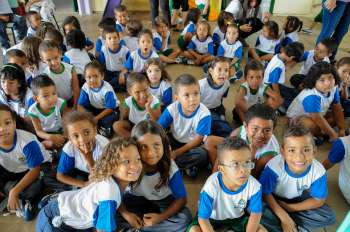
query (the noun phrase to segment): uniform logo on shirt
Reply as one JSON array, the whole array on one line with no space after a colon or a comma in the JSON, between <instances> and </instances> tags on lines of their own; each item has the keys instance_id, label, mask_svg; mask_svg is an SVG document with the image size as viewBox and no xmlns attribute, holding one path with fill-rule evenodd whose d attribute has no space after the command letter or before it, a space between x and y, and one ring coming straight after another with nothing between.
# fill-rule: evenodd
<instances>
[{"instance_id":1,"label":"uniform logo on shirt","mask_svg":"<svg viewBox=\"0 0 350 232\"><path fill-rule=\"evenodd\" d=\"M19 161L24 162L26 160L24 156L19 156L18 159Z\"/></svg>"},{"instance_id":2,"label":"uniform logo on shirt","mask_svg":"<svg viewBox=\"0 0 350 232\"><path fill-rule=\"evenodd\" d=\"M241 199L237 202L239 203L234 203L234 208L237 208L244 209L246 205L246 201L242 199Z\"/></svg>"},{"instance_id":3,"label":"uniform logo on shirt","mask_svg":"<svg viewBox=\"0 0 350 232\"><path fill-rule=\"evenodd\" d=\"M309 186L307 185L299 185L298 183L297 190L299 194L300 192L300 194L304 192L304 190L310 189L309 188Z\"/></svg>"}]
</instances>

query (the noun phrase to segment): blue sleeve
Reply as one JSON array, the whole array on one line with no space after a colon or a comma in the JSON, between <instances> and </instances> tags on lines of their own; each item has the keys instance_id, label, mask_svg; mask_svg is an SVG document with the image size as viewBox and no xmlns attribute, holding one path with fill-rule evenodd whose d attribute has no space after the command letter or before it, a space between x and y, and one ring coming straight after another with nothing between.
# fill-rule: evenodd
<instances>
[{"instance_id":1,"label":"blue sleeve","mask_svg":"<svg viewBox=\"0 0 350 232\"><path fill-rule=\"evenodd\" d=\"M118 33L123 32L122 27L118 24L116 24L115 28Z\"/></svg>"},{"instance_id":2,"label":"blue sleeve","mask_svg":"<svg viewBox=\"0 0 350 232\"><path fill-rule=\"evenodd\" d=\"M112 232L116 230L117 226L116 220L117 204L114 200L108 200L104 201L100 201L98 206L93 216L93 223L96 229L99 230L108 232Z\"/></svg>"},{"instance_id":3,"label":"blue sleeve","mask_svg":"<svg viewBox=\"0 0 350 232\"><path fill-rule=\"evenodd\" d=\"M63 57L63 62L70 64L70 61L69 56L68 58L65 54Z\"/></svg>"},{"instance_id":4,"label":"blue sleeve","mask_svg":"<svg viewBox=\"0 0 350 232\"><path fill-rule=\"evenodd\" d=\"M78 105L80 105L86 108L87 107L90 105L90 102L88 94L87 94L83 89L80 93L78 101Z\"/></svg>"},{"instance_id":5,"label":"blue sleeve","mask_svg":"<svg viewBox=\"0 0 350 232\"><path fill-rule=\"evenodd\" d=\"M327 177L326 172L325 174L312 183L310 189L310 193L311 197L318 199L326 199L328 194L327 183Z\"/></svg>"},{"instance_id":6,"label":"blue sleeve","mask_svg":"<svg viewBox=\"0 0 350 232\"><path fill-rule=\"evenodd\" d=\"M278 176L272 169L267 166L266 166L263 171L260 177L259 182L261 183L262 187L262 193L265 195L269 195L274 192L277 182Z\"/></svg>"},{"instance_id":7,"label":"blue sleeve","mask_svg":"<svg viewBox=\"0 0 350 232\"><path fill-rule=\"evenodd\" d=\"M280 44L280 46L283 46L284 47L291 43L293 43L293 40L291 38L287 37L285 37Z\"/></svg>"},{"instance_id":8,"label":"blue sleeve","mask_svg":"<svg viewBox=\"0 0 350 232\"><path fill-rule=\"evenodd\" d=\"M305 112L310 113L319 113L321 110L321 100L319 96L314 95L310 95L303 99L302 104Z\"/></svg>"},{"instance_id":9,"label":"blue sleeve","mask_svg":"<svg viewBox=\"0 0 350 232\"><path fill-rule=\"evenodd\" d=\"M191 40L188 45L187 48L187 49L194 50L196 49L196 47L195 43Z\"/></svg>"},{"instance_id":10,"label":"blue sleeve","mask_svg":"<svg viewBox=\"0 0 350 232\"><path fill-rule=\"evenodd\" d=\"M130 51L128 51L125 56L125 59L128 60L130 56Z\"/></svg>"},{"instance_id":11,"label":"blue sleeve","mask_svg":"<svg viewBox=\"0 0 350 232\"><path fill-rule=\"evenodd\" d=\"M256 48L259 44L260 46L260 39L258 35L255 46Z\"/></svg>"},{"instance_id":12,"label":"blue sleeve","mask_svg":"<svg viewBox=\"0 0 350 232\"><path fill-rule=\"evenodd\" d=\"M167 110L169 109L165 109L164 112L163 112L158 120L158 123L164 128L169 128L173 121L173 117L171 116L169 111Z\"/></svg>"},{"instance_id":13,"label":"blue sleeve","mask_svg":"<svg viewBox=\"0 0 350 232\"><path fill-rule=\"evenodd\" d=\"M214 56L215 55L214 52L214 46L213 42L210 42L208 45L208 51L210 55Z\"/></svg>"},{"instance_id":14,"label":"blue sleeve","mask_svg":"<svg viewBox=\"0 0 350 232\"><path fill-rule=\"evenodd\" d=\"M23 149L24 156L26 157L26 162L29 168L34 168L40 165L44 160L43 154L37 141L32 141L26 145Z\"/></svg>"},{"instance_id":15,"label":"blue sleeve","mask_svg":"<svg viewBox=\"0 0 350 232\"><path fill-rule=\"evenodd\" d=\"M68 173L72 170L74 169L75 165L75 159L72 157L71 157L63 151L62 150L60 157L59 164L58 162L57 172L60 173Z\"/></svg>"},{"instance_id":16,"label":"blue sleeve","mask_svg":"<svg viewBox=\"0 0 350 232\"><path fill-rule=\"evenodd\" d=\"M198 218L207 219L209 219L212 213L213 209L213 198L212 198L204 191L200 193L199 200L198 214Z\"/></svg>"},{"instance_id":17,"label":"blue sleeve","mask_svg":"<svg viewBox=\"0 0 350 232\"><path fill-rule=\"evenodd\" d=\"M165 90L162 97L162 101L165 107L166 106L167 106L171 104L172 102L172 87L169 87L169 88Z\"/></svg>"},{"instance_id":18,"label":"blue sleeve","mask_svg":"<svg viewBox=\"0 0 350 232\"><path fill-rule=\"evenodd\" d=\"M33 104L35 103L35 99L34 101L33 97L30 97L27 102L28 108Z\"/></svg>"},{"instance_id":19,"label":"blue sleeve","mask_svg":"<svg viewBox=\"0 0 350 232\"><path fill-rule=\"evenodd\" d=\"M213 36L213 40L215 44L220 44L221 40L220 42L220 36L216 33L214 33Z\"/></svg>"},{"instance_id":20,"label":"blue sleeve","mask_svg":"<svg viewBox=\"0 0 350 232\"><path fill-rule=\"evenodd\" d=\"M186 191L180 171L177 171L172 177L169 181L169 186L172 192L173 197L177 199L186 197Z\"/></svg>"},{"instance_id":21,"label":"blue sleeve","mask_svg":"<svg viewBox=\"0 0 350 232\"><path fill-rule=\"evenodd\" d=\"M133 69L133 60L132 56L129 56L124 66L125 66L126 69L128 69L128 71L132 71Z\"/></svg>"},{"instance_id":22,"label":"blue sleeve","mask_svg":"<svg viewBox=\"0 0 350 232\"><path fill-rule=\"evenodd\" d=\"M223 46L221 44L218 48L217 55L218 57L222 57L224 55L225 51Z\"/></svg>"},{"instance_id":23,"label":"blue sleeve","mask_svg":"<svg viewBox=\"0 0 350 232\"><path fill-rule=\"evenodd\" d=\"M27 81L27 86L31 86L31 81L32 83L33 78L34 77L30 76L28 77L26 83Z\"/></svg>"},{"instance_id":24,"label":"blue sleeve","mask_svg":"<svg viewBox=\"0 0 350 232\"><path fill-rule=\"evenodd\" d=\"M116 100L113 93L111 92L107 92L105 95L105 103L104 107L108 109L115 109L116 107Z\"/></svg>"},{"instance_id":25,"label":"blue sleeve","mask_svg":"<svg viewBox=\"0 0 350 232\"><path fill-rule=\"evenodd\" d=\"M195 33L196 29L194 24L193 23L191 24L190 25L188 28L187 32L190 33Z\"/></svg>"},{"instance_id":26,"label":"blue sleeve","mask_svg":"<svg viewBox=\"0 0 350 232\"><path fill-rule=\"evenodd\" d=\"M196 129L196 133L203 136L208 135L210 135L211 131L211 121L212 119L210 115L209 115L205 117L200 120Z\"/></svg>"},{"instance_id":27,"label":"blue sleeve","mask_svg":"<svg viewBox=\"0 0 350 232\"><path fill-rule=\"evenodd\" d=\"M333 141L331 150L328 156L328 159L332 164L340 162L344 159L345 155L345 148L343 143L341 139L340 140L339 138L334 141ZM346 139L348 139L347 137Z\"/></svg>"},{"instance_id":28,"label":"blue sleeve","mask_svg":"<svg viewBox=\"0 0 350 232\"><path fill-rule=\"evenodd\" d=\"M153 46L157 49L155 50L160 51L162 47L162 43L160 39L158 38L154 38L153 41Z\"/></svg>"},{"instance_id":29,"label":"blue sleeve","mask_svg":"<svg viewBox=\"0 0 350 232\"><path fill-rule=\"evenodd\" d=\"M243 55L243 47L241 46L237 49L236 50L234 56L238 58L240 61L242 59Z\"/></svg>"},{"instance_id":30,"label":"blue sleeve","mask_svg":"<svg viewBox=\"0 0 350 232\"><path fill-rule=\"evenodd\" d=\"M339 104L340 102L340 95L338 87L337 86L335 93L334 94L334 98L332 104Z\"/></svg>"},{"instance_id":31,"label":"blue sleeve","mask_svg":"<svg viewBox=\"0 0 350 232\"><path fill-rule=\"evenodd\" d=\"M102 41L99 37L96 41L96 45L95 50L98 52L100 52L102 48Z\"/></svg>"},{"instance_id":32,"label":"blue sleeve","mask_svg":"<svg viewBox=\"0 0 350 232\"><path fill-rule=\"evenodd\" d=\"M269 75L268 81L269 83L274 84L279 83L279 79L280 79L282 73L282 69L278 67L278 68L273 69L273 70Z\"/></svg>"},{"instance_id":33,"label":"blue sleeve","mask_svg":"<svg viewBox=\"0 0 350 232\"><path fill-rule=\"evenodd\" d=\"M100 52L99 57L98 55L98 60L100 64L105 65L106 62L105 57L103 52Z\"/></svg>"},{"instance_id":34,"label":"blue sleeve","mask_svg":"<svg viewBox=\"0 0 350 232\"><path fill-rule=\"evenodd\" d=\"M252 196L251 197L248 202L248 206L247 206L250 213L261 213L262 211L262 192L261 187L258 192L257 192Z\"/></svg>"},{"instance_id":35,"label":"blue sleeve","mask_svg":"<svg viewBox=\"0 0 350 232\"><path fill-rule=\"evenodd\" d=\"M95 44L88 38L86 38L85 45L86 46L92 46Z\"/></svg>"},{"instance_id":36,"label":"blue sleeve","mask_svg":"<svg viewBox=\"0 0 350 232\"><path fill-rule=\"evenodd\" d=\"M308 57L310 52L309 51L305 51L302 57L302 60L300 61L306 61Z\"/></svg>"},{"instance_id":37,"label":"blue sleeve","mask_svg":"<svg viewBox=\"0 0 350 232\"><path fill-rule=\"evenodd\" d=\"M275 46L274 53L276 54L280 53L281 49L281 43L279 43Z\"/></svg>"}]
</instances>

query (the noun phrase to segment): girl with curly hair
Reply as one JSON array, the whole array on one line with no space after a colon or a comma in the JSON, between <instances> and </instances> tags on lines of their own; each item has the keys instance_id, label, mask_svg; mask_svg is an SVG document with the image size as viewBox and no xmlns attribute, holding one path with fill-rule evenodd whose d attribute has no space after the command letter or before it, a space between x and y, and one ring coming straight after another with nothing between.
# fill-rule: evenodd
<instances>
[{"instance_id":1,"label":"girl with curly hair","mask_svg":"<svg viewBox=\"0 0 350 232\"><path fill-rule=\"evenodd\" d=\"M123 193L130 182L137 181L142 171L142 167L140 155L135 141L131 139L124 139L118 138L111 141L106 147L102 155L95 164L91 171L89 179L90 183L87 186L75 191L68 191L60 193L57 198L51 201L40 211L36 227L36 231L85 231L115 231L117 227L116 216L117 210L120 205Z\"/></svg>"}]
</instances>

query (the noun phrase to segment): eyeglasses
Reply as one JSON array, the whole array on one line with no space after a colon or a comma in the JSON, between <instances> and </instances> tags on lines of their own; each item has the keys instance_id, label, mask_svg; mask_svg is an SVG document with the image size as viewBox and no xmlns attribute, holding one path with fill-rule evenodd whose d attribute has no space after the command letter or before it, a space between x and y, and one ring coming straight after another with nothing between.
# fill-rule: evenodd
<instances>
[{"instance_id":1,"label":"eyeglasses","mask_svg":"<svg viewBox=\"0 0 350 232\"><path fill-rule=\"evenodd\" d=\"M254 169L255 165L255 163L251 161L247 161L243 163L241 163L237 162L229 164L220 163L220 165L227 167L228 167L233 170L235 171L239 170L239 167L241 167L247 170L251 170Z\"/></svg>"}]
</instances>

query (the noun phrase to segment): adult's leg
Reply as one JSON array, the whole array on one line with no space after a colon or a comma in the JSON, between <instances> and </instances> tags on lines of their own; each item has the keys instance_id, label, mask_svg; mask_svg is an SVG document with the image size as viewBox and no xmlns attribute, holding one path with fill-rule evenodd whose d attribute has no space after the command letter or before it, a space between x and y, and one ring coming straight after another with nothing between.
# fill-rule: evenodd
<instances>
[{"instance_id":1,"label":"adult's leg","mask_svg":"<svg viewBox=\"0 0 350 232\"><path fill-rule=\"evenodd\" d=\"M335 9L332 10L334 11L330 11L323 6L322 28L320 33L317 39L316 44L318 44L321 40L326 38L330 38L334 32L344 12L346 5L346 3L339 1L337 1L337 5ZM324 0L323 3L325 2Z\"/></svg>"},{"instance_id":2,"label":"adult's leg","mask_svg":"<svg viewBox=\"0 0 350 232\"><path fill-rule=\"evenodd\" d=\"M12 20L14 24L15 38L16 36L17 43L22 40L26 36L27 30L26 18L22 16L16 15L15 14L12 16Z\"/></svg>"},{"instance_id":3,"label":"adult's leg","mask_svg":"<svg viewBox=\"0 0 350 232\"><path fill-rule=\"evenodd\" d=\"M8 36L6 30L6 25L7 23L3 21L0 20L0 39L1 47L2 47L6 49L10 48L10 45Z\"/></svg>"},{"instance_id":4,"label":"adult's leg","mask_svg":"<svg viewBox=\"0 0 350 232\"><path fill-rule=\"evenodd\" d=\"M170 11L169 4L169 0L160 0L160 5L162 10L163 16L166 20L169 26L171 24Z\"/></svg>"},{"instance_id":5,"label":"adult's leg","mask_svg":"<svg viewBox=\"0 0 350 232\"><path fill-rule=\"evenodd\" d=\"M343 38L346 34L348 31L350 23L350 3L345 3L346 5L342 16L336 28L332 37L336 42L338 46L339 47ZM334 58L337 52L336 50L333 55L332 53L332 57Z\"/></svg>"},{"instance_id":6,"label":"adult's leg","mask_svg":"<svg viewBox=\"0 0 350 232\"><path fill-rule=\"evenodd\" d=\"M151 9L151 13L152 23L153 27L155 24L155 19L159 14L159 9L158 11L159 5L159 1L162 1L160 0L149 0L150 5Z\"/></svg>"}]
</instances>

